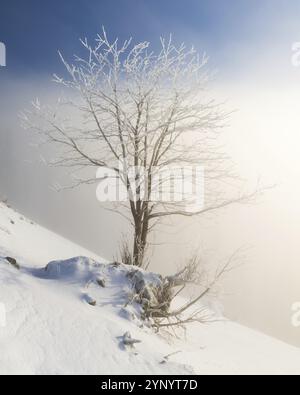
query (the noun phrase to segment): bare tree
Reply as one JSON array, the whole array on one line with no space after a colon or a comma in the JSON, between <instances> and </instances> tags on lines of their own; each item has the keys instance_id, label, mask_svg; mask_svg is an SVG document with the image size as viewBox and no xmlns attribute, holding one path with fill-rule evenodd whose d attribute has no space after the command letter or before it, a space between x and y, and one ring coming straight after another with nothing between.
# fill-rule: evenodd
<instances>
[{"instance_id":1,"label":"bare tree","mask_svg":"<svg viewBox=\"0 0 300 395\"><path fill-rule=\"evenodd\" d=\"M203 264L203 262L196 253L187 263L183 269L170 276L160 277L154 281L148 281L144 276L143 272L138 269L132 270L127 275L131 282L133 292L127 304L135 302L142 306L142 318L158 331L162 328L167 329L172 329L174 335L177 328L185 329L186 324L195 323L209 323L223 320L219 314L210 307L210 303L212 294L217 293L217 286L226 275L233 270L238 268L242 264L243 258L241 254L242 250L238 250L224 263L215 268L215 270L207 270ZM195 289L190 298L186 300L187 294L187 290L191 291L191 287ZM181 302L178 296L183 293L185 294Z\"/></svg>"},{"instance_id":2,"label":"bare tree","mask_svg":"<svg viewBox=\"0 0 300 395\"><path fill-rule=\"evenodd\" d=\"M119 45L118 39L111 43L104 30L97 38L95 45L91 46L86 39L81 41L85 55L75 57L74 63L69 63L60 55L66 71L64 77L54 76L54 81L69 92L68 98L60 98L54 108L43 106L37 101L33 103L33 109L22 114L25 127L35 129L49 142L59 145L59 156L49 164L74 168L77 173L77 179L73 186L96 181L88 170L101 168L110 171L124 186L128 197L127 201L118 201L113 204L113 210L129 220L134 230L132 257L133 265L143 266L149 234L164 219L171 216L193 216L211 212L229 205L249 199L254 195L239 194L233 198L225 195L223 185L236 178L230 160L223 152L220 137L229 114L212 97L206 86L211 77L207 65L208 59L205 55L201 57L193 48L188 48L183 44L176 46L171 40L161 39L159 52L151 52L149 42L133 44L131 39ZM195 210L186 210L187 198L179 200L174 198L167 201L157 198L157 189L174 197L174 177L164 170L170 167L194 167L201 165L204 169L205 195L205 206ZM100 179L105 182L108 175ZM134 169L133 175L129 169Z\"/></svg>"},{"instance_id":3,"label":"bare tree","mask_svg":"<svg viewBox=\"0 0 300 395\"><path fill-rule=\"evenodd\" d=\"M241 265L240 260L239 251L236 251L225 263L218 267L213 275L208 275L208 271L201 270L202 266L200 261L197 255L191 258L185 267L180 271L174 275L166 277L164 280L161 292L156 294L160 296L156 299L158 303L146 306L145 311L147 318L151 318L154 327L158 329L163 328L181 327L185 329L185 325L196 322L201 323L212 323L221 319L203 302L206 296L211 295L219 281L227 274ZM194 285L197 289L196 296L191 297L187 302L174 308L171 305L172 301L176 299L189 285Z\"/></svg>"}]
</instances>

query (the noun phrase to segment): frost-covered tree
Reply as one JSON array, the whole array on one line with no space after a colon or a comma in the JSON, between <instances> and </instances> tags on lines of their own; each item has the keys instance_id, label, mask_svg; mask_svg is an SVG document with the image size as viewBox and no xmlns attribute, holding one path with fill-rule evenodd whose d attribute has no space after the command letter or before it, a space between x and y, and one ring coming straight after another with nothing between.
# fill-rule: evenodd
<instances>
[{"instance_id":1,"label":"frost-covered tree","mask_svg":"<svg viewBox=\"0 0 300 395\"><path fill-rule=\"evenodd\" d=\"M86 40L81 40L84 55L76 56L71 64L60 54L66 72L62 77L54 75L54 81L65 89L64 98L60 98L54 108L43 106L37 100L33 105L33 110L23 113L23 120L26 127L36 130L49 142L58 145L59 156L50 164L68 167L78 170L76 184L95 182L96 169L104 169L113 173L126 189L128 200L113 202L113 210L128 219L133 227L133 248L126 252L133 265L142 266L150 232L168 216L195 216L216 210L251 197L241 193L233 198L225 194L223 184L235 178L229 158L222 151L220 138L228 114L213 98L206 86L211 77L207 66L208 58L197 53L194 48L188 48L183 44L176 46L171 39L160 39L160 49L152 52L149 42L133 44L131 39L120 44L118 40L110 42L104 30L92 47ZM157 189L174 196L174 183L170 182L172 177L165 169L172 167L190 167L200 166L204 169L205 205L197 210L186 210L187 200L171 198L167 201L157 198ZM95 169L91 176L90 169Z\"/></svg>"}]
</instances>

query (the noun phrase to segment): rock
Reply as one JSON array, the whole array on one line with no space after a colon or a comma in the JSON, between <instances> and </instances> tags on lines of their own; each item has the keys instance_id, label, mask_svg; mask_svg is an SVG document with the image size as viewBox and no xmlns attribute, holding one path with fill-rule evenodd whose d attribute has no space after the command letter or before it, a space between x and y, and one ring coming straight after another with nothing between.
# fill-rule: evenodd
<instances>
[{"instance_id":1,"label":"rock","mask_svg":"<svg viewBox=\"0 0 300 395\"><path fill-rule=\"evenodd\" d=\"M156 305L159 303L158 298L162 290L163 286L162 279L159 275L155 275L152 273L147 273L147 276L142 272L138 270L133 270L132 272L128 273L128 277L131 281L133 285L135 292L139 295L141 304L145 306L146 305Z\"/></svg>"},{"instance_id":2,"label":"rock","mask_svg":"<svg viewBox=\"0 0 300 395\"><path fill-rule=\"evenodd\" d=\"M130 333L131 332L126 332L123 336L123 344L126 346L134 347L135 344L140 343L141 343L141 340L133 339Z\"/></svg>"},{"instance_id":3,"label":"rock","mask_svg":"<svg viewBox=\"0 0 300 395\"><path fill-rule=\"evenodd\" d=\"M90 305L94 307L97 304L95 299L90 296L91 295L85 294L84 296L84 300Z\"/></svg>"},{"instance_id":4,"label":"rock","mask_svg":"<svg viewBox=\"0 0 300 395\"><path fill-rule=\"evenodd\" d=\"M97 283L100 287L105 288L106 284L106 282L104 278L98 277L96 280Z\"/></svg>"},{"instance_id":5,"label":"rock","mask_svg":"<svg viewBox=\"0 0 300 395\"><path fill-rule=\"evenodd\" d=\"M20 266L17 262L16 259L10 257L6 257L5 260L11 265L17 269L20 270Z\"/></svg>"},{"instance_id":6,"label":"rock","mask_svg":"<svg viewBox=\"0 0 300 395\"><path fill-rule=\"evenodd\" d=\"M176 351L176 352L169 354L163 357L162 362L161 360L160 364L167 364L165 363L169 362L170 357L171 357L182 352L183 351Z\"/></svg>"}]
</instances>

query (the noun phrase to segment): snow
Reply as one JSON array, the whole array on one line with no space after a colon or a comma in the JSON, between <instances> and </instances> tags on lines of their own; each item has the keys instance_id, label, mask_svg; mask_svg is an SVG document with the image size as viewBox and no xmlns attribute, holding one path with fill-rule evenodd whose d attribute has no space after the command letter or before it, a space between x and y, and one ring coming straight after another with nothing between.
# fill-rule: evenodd
<instances>
[{"instance_id":1,"label":"snow","mask_svg":"<svg viewBox=\"0 0 300 395\"><path fill-rule=\"evenodd\" d=\"M0 312L5 305L6 313L6 325L0 325L0 374L193 374L300 374L300 350L269 337L231 322L220 322L204 326L196 324L189 327L185 338L166 337L156 334L140 322L138 305L125 306L131 291L127 268L123 265L114 265L65 239L33 223L2 203L0 209ZM159 275L141 272L147 282L159 282ZM21 267L19 271L5 260L6 256L16 258ZM123 339L133 339L134 347L126 346Z\"/></svg>"}]
</instances>

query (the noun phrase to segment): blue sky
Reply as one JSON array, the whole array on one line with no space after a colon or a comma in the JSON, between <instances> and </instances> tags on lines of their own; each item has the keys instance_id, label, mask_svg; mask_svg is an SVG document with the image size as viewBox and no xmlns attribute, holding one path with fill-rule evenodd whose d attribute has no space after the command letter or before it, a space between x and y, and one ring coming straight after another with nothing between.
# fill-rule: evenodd
<instances>
[{"instance_id":1,"label":"blue sky","mask_svg":"<svg viewBox=\"0 0 300 395\"><path fill-rule=\"evenodd\" d=\"M150 40L156 42L160 35L167 35L172 32L176 40L195 44L200 51L205 50L211 55L213 63L221 69L234 71L237 66L235 62L239 53L245 51L251 56L255 56L255 51L260 49L261 42L276 40L278 35L283 36L289 32L291 19L299 23L299 39L300 37L300 1L294 0L287 1L279 0L116 0L50 0L41 1L35 0L9 0L1 2L0 25L0 40L7 45L7 67L5 74L19 75L51 73L59 71L58 49L62 50L66 56L70 56L76 52L79 46L78 38L86 36L92 39L103 25L112 37L126 38L131 35L137 40ZM291 35L291 40L298 38Z\"/></svg>"}]
</instances>

